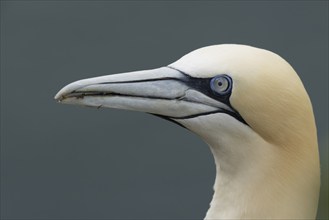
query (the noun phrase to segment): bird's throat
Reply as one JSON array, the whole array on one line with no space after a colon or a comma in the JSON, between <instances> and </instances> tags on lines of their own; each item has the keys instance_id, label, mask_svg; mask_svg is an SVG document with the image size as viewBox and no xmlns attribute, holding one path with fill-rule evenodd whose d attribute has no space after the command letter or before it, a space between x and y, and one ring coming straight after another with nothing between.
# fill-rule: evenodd
<instances>
[{"instance_id":1,"label":"bird's throat","mask_svg":"<svg viewBox=\"0 0 329 220\"><path fill-rule=\"evenodd\" d=\"M209 145L215 160L216 168L216 178L214 186L214 194L207 213L205 219L306 219L314 219L316 213L319 183L318 170L319 170L316 159L317 155L312 155L294 150L286 151L283 146L277 146L266 141L248 126L241 126L241 123L224 114L220 115L213 115L214 119L209 116L205 118L199 117L190 120L180 121L183 125L201 137ZM288 149L302 149L300 142L296 148L291 147ZM224 125L217 122L221 121Z\"/></svg>"},{"instance_id":2,"label":"bird's throat","mask_svg":"<svg viewBox=\"0 0 329 220\"><path fill-rule=\"evenodd\" d=\"M258 216L259 212L255 213L254 208L258 205L253 205L255 201L255 196L264 191L262 196L267 197L266 193L269 188L266 181L271 181L273 175L273 164L275 164L277 159L276 148L265 141L247 125L241 126L240 122L225 114L219 114L212 117L201 118L200 117L183 122L183 125L197 134L209 145L215 160L216 168L216 178L214 186L214 194L205 219L238 219ZM218 121L222 121L225 125L218 123Z\"/></svg>"},{"instance_id":3,"label":"bird's throat","mask_svg":"<svg viewBox=\"0 0 329 220\"><path fill-rule=\"evenodd\" d=\"M267 200L270 198L274 198L270 194L275 192L275 184L273 184L273 189L269 189L272 185L266 184L273 176L275 174L271 173L270 165L272 158L267 158L268 162L264 161L260 158L253 158L253 149L246 149L256 147L254 146L248 146L248 144L239 146L247 150L244 152L236 152L231 148L229 149L224 146L211 146L211 150L214 156L216 167L216 178L214 186L214 194L208 211L205 219L243 219L247 218L251 219L262 218L270 213L264 211L267 209L271 210L272 202ZM258 207L264 207L261 209Z\"/></svg>"},{"instance_id":4,"label":"bird's throat","mask_svg":"<svg viewBox=\"0 0 329 220\"><path fill-rule=\"evenodd\" d=\"M228 140L221 140L216 143L209 143L213 154L216 166L216 178L214 186L214 194L207 213L205 219L306 219L314 219L316 215L319 181L316 165L307 164L301 160L302 156L296 160L290 156L286 157L282 156L283 152L281 147L272 145L255 136L250 139L245 138ZM306 155L310 158L314 155Z\"/></svg>"}]
</instances>

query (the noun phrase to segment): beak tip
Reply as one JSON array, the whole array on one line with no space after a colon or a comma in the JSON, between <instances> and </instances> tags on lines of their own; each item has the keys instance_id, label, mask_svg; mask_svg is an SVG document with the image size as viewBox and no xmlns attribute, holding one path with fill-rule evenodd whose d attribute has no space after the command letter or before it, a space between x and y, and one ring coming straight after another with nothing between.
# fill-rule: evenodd
<instances>
[{"instance_id":1,"label":"beak tip","mask_svg":"<svg viewBox=\"0 0 329 220\"><path fill-rule=\"evenodd\" d=\"M67 98L67 94L68 95L76 89L78 87L74 84L76 83L72 83L70 84L69 84L60 89L54 97L55 100L60 103L61 102L66 98Z\"/></svg>"},{"instance_id":2,"label":"beak tip","mask_svg":"<svg viewBox=\"0 0 329 220\"><path fill-rule=\"evenodd\" d=\"M54 98L57 103L62 103L62 101L66 98L62 97L59 97L61 98Z\"/></svg>"},{"instance_id":3,"label":"beak tip","mask_svg":"<svg viewBox=\"0 0 329 220\"><path fill-rule=\"evenodd\" d=\"M76 81L69 84L60 89L54 97L55 100L60 103L61 102L65 99L73 92L79 88L84 86L85 84L81 83L86 81L88 80L78 80L80 81Z\"/></svg>"},{"instance_id":4,"label":"beak tip","mask_svg":"<svg viewBox=\"0 0 329 220\"><path fill-rule=\"evenodd\" d=\"M54 97L55 101L60 101L61 97L61 95L60 97L57 93Z\"/></svg>"},{"instance_id":5,"label":"beak tip","mask_svg":"<svg viewBox=\"0 0 329 220\"><path fill-rule=\"evenodd\" d=\"M63 90L62 88L54 97L54 100L58 102L59 103L60 103L65 99L65 95L66 95L64 91Z\"/></svg>"}]
</instances>

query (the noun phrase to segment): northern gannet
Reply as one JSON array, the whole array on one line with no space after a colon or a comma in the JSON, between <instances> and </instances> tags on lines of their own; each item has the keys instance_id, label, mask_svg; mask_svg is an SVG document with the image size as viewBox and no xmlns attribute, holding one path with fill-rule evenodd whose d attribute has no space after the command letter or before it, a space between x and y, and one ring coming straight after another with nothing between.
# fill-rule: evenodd
<instances>
[{"instance_id":1,"label":"northern gannet","mask_svg":"<svg viewBox=\"0 0 329 220\"><path fill-rule=\"evenodd\" d=\"M191 52L169 65L161 68L103 76L76 81L62 88L54 98L62 103L98 107L115 108L147 112L175 122L198 135L210 146L216 165L216 177L213 197L205 219L314 219L316 216L320 182L320 175L316 128L311 102L300 79L294 70L284 59L272 52L266 50L244 45L225 44L205 47Z\"/></svg>"}]
</instances>

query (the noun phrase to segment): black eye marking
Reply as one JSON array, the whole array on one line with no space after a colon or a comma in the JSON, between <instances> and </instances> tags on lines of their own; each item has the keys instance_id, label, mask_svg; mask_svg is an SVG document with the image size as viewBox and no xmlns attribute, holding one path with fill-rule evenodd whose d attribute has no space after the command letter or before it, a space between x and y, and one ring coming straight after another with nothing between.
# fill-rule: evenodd
<instances>
[{"instance_id":1,"label":"black eye marking","mask_svg":"<svg viewBox=\"0 0 329 220\"><path fill-rule=\"evenodd\" d=\"M186 74L185 75L186 78L184 80L185 84L198 91L214 99L224 103L230 107L232 108L229 99L231 95L233 86L233 81L231 77L225 74L218 75L214 77L210 78L198 78L192 77Z\"/></svg>"},{"instance_id":2,"label":"black eye marking","mask_svg":"<svg viewBox=\"0 0 329 220\"><path fill-rule=\"evenodd\" d=\"M189 75L184 72L179 70L172 67L168 67L176 70L183 74L186 77L178 79L178 80L184 83L190 87L198 91L211 98L219 101L225 104L231 108L232 112L222 109L219 111L230 115L246 125L249 126L239 113L238 111L234 109L230 102L230 97L232 93L233 86L233 80L229 75L225 74L220 74L214 77L210 78L201 78L193 77Z\"/></svg>"}]
</instances>

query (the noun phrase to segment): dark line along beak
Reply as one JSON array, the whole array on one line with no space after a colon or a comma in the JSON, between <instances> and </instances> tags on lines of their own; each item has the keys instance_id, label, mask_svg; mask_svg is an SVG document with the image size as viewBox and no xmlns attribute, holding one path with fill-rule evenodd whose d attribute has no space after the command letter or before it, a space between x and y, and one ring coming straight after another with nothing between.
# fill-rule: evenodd
<instances>
[{"instance_id":1,"label":"dark line along beak","mask_svg":"<svg viewBox=\"0 0 329 220\"><path fill-rule=\"evenodd\" d=\"M145 112L174 119L192 118L197 116L221 112L232 114L235 112L226 104L213 99L194 88L190 86L191 77L178 70L168 67L162 67L162 68L103 76L76 81L64 87L56 94L55 99L64 104L72 104L90 106L99 108L100 107L115 108Z\"/></svg>"}]
</instances>

